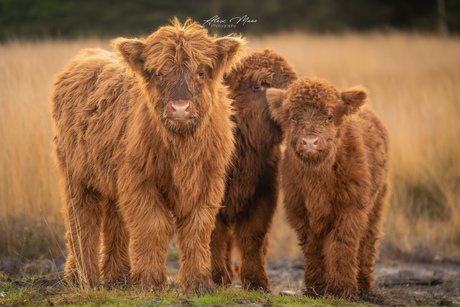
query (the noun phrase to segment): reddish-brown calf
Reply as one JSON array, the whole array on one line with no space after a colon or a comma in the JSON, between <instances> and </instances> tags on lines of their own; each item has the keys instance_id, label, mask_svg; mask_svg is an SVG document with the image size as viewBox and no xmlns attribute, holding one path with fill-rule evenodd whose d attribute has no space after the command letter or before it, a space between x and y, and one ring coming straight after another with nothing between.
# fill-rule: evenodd
<instances>
[{"instance_id":1,"label":"reddish-brown calf","mask_svg":"<svg viewBox=\"0 0 460 307\"><path fill-rule=\"evenodd\" d=\"M250 53L225 79L230 88L230 97L234 99L234 107L236 112L233 119L236 125L235 135L236 143L236 150L233 159L233 166L229 171L224 201L216 221L216 228L213 233L211 242L212 274L215 283L231 284L233 275L231 260L232 243L234 239L241 254L241 262L239 272L243 287L247 289L260 289L267 290L269 283L265 268L265 258L267 250L267 235L276 206L278 191L278 162L280 155L279 145L282 139L281 129L277 123L271 119L265 94L267 88L286 88L298 77L291 66L282 56L271 50L266 49Z\"/></svg>"},{"instance_id":2,"label":"reddish-brown calf","mask_svg":"<svg viewBox=\"0 0 460 307\"><path fill-rule=\"evenodd\" d=\"M377 241L381 235L382 216L388 192L387 173L389 140L385 125L369 107L362 106L367 98L367 92L359 87L339 91L325 80L314 78L303 78L292 84L288 90L271 89L267 91L267 99L274 118L281 123L286 141L286 150L280 165L281 184L285 197L285 207L290 224L297 232L305 257L305 279L306 293L312 295L330 293L347 298L355 299L359 291L366 292L372 288L374 280L373 267L377 251Z\"/></svg>"},{"instance_id":3,"label":"reddish-brown calf","mask_svg":"<svg viewBox=\"0 0 460 307\"><path fill-rule=\"evenodd\" d=\"M239 37L210 38L203 26L187 21L183 26L175 19L172 26L163 26L144 40L117 38L113 43L117 54L101 50L84 50L57 76L52 97L52 113L56 130L54 141L56 162L62 179L62 193L65 205L68 247L66 277L76 282L95 283L101 275L107 281L123 281L130 279L133 284L149 289L161 288L167 281L166 253L175 227L181 254L179 280L186 290L213 287L209 244L217 213L224 195L226 174L234 147L232 114L226 88L222 83L223 74L232 69L242 54L245 42ZM99 262L99 245L103 245Z\"/></svg>"}]
</instances>

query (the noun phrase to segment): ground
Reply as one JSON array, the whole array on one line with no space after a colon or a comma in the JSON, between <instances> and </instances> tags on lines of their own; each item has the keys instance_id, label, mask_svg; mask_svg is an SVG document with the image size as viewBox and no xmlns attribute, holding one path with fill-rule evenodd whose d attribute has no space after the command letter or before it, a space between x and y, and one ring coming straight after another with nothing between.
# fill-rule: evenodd
<instances>
[{"instance_id":1,"label":"ground","mask_svg":"<svg viewBox=\"0 0 460 307\"><path fill-rule=\"evenodd\" d=\"M364 306L460 306L460 264L441 259L436 259L432 263L392 261L379 262L376 266L376 288L373 295L361 300ZM43 304L52 306L62 304L82 304L81 298L76 301L63 286L61 279L64 260L60 258L53 261L47 260L26 261L18 257L0 260L0 306L9 305L21 306L26 305L35 305L34 298ZM130 292L123 292L114 299L105 296L101 299L94 294L87 294L89 302L83 300L84 304L96 305L108 303L112 304L119 299L124 302L120 305L140 304L144 306L169 304L187 306L211 305L216 306L228 305L249 306L277 306L276 299L283 296L297 296L302 292L303 266L302 262L268 262L268 273L272 282L270 295L263 294L252 296L246 295L242 292L238 281L234 283L233 289L226 292L218 292L217 305L212 299L208 305L209 298L194 300L186 296L180 295L173 298L158 297L148 298L144 297L141 301L134 301L135 296ZM169 260L168 264L171 280L174 280L179 268L177 260ZM344 301L327 300L320 303L327 306L331 305L342 306ZM230 291L234 293L230 298L222 301L224 296L228 296ZM285 299L280 299L281 305L291 303ZM297 302L301 305L307 301L293 300L292 305ZM32 292L40 292L39 297L34 296ZM312 305L318 305L318 301L312 301ZM17 296L12 300L11 295ZM102 288L107 289L107 285Z\"/></svg>"},{"instance_id":2,"label":"ground","mask_svg":"<svg viewBox=\"0 0 460 307\"><path fill-rule=\"evenodd\" d=\"M443 262L439 263L381 263L377 264L375 272L377 276L375 294L363 300L377 305L390 306L411 306L415 305L444 306L460 305L460 264L456 263ZM272 288L275 293L285 290L300 292L303 274L303 268L302 263L270 263L269 268L269 275L272 281Z\"/></svg>"}]
</instances>

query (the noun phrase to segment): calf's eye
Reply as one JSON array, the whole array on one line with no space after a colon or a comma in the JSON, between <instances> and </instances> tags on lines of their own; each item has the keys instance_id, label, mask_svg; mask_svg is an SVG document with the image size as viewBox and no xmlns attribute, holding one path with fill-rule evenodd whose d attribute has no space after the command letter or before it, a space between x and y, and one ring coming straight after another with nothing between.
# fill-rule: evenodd
<instances>
[{"instance_id":1,"label":"calf's eye","mask_svg":"<svg viewBox=\"0 0 460 307\"><path fill-rule=\"evenodd\" d=\"M328 118L328 121L330 121L334 118L333 117L331 114Z\"/></svg>"},{"instance_id":2,"label":"calf's eye","mask_svg":"<svg viewBox=\"0 0 460 307\"><path fill-rule=\"evenodd\" d=\"M198 75L201 77L204 76L204 71L200 71Z\"/></svg>"},{"instance_id":3,"label":"calf's eye","mask_svg":"<svg viewBox=\"0 0 460 307\"><path fill-rule=\"evenodd\" d=\"M266 88L266 86L264 84L260 85L261 84L257 84L253 85L251 89L252 89L253 93L254 92L264 91Z\"/></svg>"}]
</instances>

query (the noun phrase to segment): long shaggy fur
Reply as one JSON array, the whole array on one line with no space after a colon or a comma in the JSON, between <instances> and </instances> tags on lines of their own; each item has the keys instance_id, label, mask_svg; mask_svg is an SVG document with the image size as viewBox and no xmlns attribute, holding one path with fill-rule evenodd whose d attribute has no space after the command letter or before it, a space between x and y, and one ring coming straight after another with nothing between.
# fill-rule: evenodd
<instances>
[{"instance_id":1,"label":"long shaggy fur","mask_svg":"<svg viewBox=\"0 0 460 307\"><path fill-rule=\"evenodd\" d=\"M96 283L101 276L111 282L130 280L132 284L148 289L158 289L165 285L167 278L166 256L169 242L175 228L181 255L178 279L186 290L213 288L209 244L217 213L224 195L226 172L234 148L233 123L231 119L231 108L226 87L222 85L223 74L233 68L244 51L244 41L238 37L211 38L201 25L188 21L182 25L175 19L171 26L162 27L145 39L133 39L117 38L113 43L117 54L95 49L81 51L56 78L51 102L56 131L54 154L61 177L67 229L68 253L65 276L73 282ZM165 109L170 101L184 97L192 103L197 115L187 122L176 122L165 116Z\"/></svg>"},{"instance_id":2,"label":"long shaggy fur","mask_svg":"<svg viewBox=\"0 0 460 307\"><path fill-rule=\"evenodd\" d=\"M273 115L282 125L286 140L286 150L280 166L281 183L285 198L285 207L290 224L297 232L305 258L305 279L306 293L312 295L331 293L342 297L354 299L361 292L367 292L372 288L374 280L373 267L377 251L377 241L381 236L382 217L388 193L387 175L389 144L388 132L383 122L369 107L363 106L368 93L360 87L340 91L325 80L314 78L303 78L292 84L288 91L268 90L267 97ZM319 136L316 146L324 145L324 149L316 152L308 141L313 136Z\"/></svg>"},{"instance_id":3,"label":"long shaggy fur","mask_svg":"<svg viewBox=\"0 0 460 307\"><path fill-rule=\"evenodd\" d=\"M231 255L233 240L241 253L241 262L239 272L243 287L247 289L268 289L269 282L265 266L265 259L268 241L267 235L276 206L278 191L278 163L280 155L280 145L282 138L281 127L271 118L265 94L267 88L280 88L285 89L298 77L291 66L281 55L272 50L266 49L252 52L244 58L241 62L225 79L230 89L230 97L234 99L233 104L236 112L233 119L236 125L235 135L236 149L233 159L233 166L229 171L224 201L216 221L216 228L213 233L211 243L213 280L217 283L231 284L233 276Z\"/></svg>"}]
</instances>

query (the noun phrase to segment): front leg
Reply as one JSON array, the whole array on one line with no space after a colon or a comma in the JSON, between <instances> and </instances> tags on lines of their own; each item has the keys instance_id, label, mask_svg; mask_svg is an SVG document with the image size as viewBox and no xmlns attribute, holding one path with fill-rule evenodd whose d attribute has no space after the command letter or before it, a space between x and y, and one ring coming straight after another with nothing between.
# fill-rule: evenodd
<instances>
[{"instance_id":1,"label":"front leg","mask_svg":"<svg viewBox=\"0 0 460 307\"><path fill-rule=\"evenodd\" d=\"M107 200L103 204L104 213L102 221L102 246L100 254L100 262L101 272L104 279L109 282L121 282L125 284L128 282L131 268L129 245L129 235L124 221L122 220L117 203L115 201Z\"/></svg>"},{"instance_id":2,"label":"front leg","mask_svg":"<svg viewBox=\"0 0 460 307\"><path fill-rule=\"evenodd\" d=\"M226 220L222 216L220 212L216 218L216 226L212 233L210 246L211 252L211 257L212 275L214 283L228 286L232 284L233 274L233 270L231 266L232 236L230 226Z\"/></svg>"},{"instance_id":3,"label":"front leg","mask_svg":"<svg viewBox=\"0 0 460 307\"><path fill-rule=\"evenodd\" d=\"M186 291L207 291L215 288L212 278L211 271L211 255L210 248L211 234L215 226L215 217L219 208L216 206L195 206L190 212L182 217L177 217L176 230L177 228L177 239L180 250L180 262L181 266L178 275L178 279Z\"/></svg>"},{"instance_id":4,"label":"front leg","mask_svg":"<svg viewBox=\"0 0 460 307\"><path fill-rule=\"evenodd\" d=\"M301 245L305 258L305 266L304 264L305 274L304 278L305 282L305 294L312 297L317 297L323 295L325 290L325 271L324 256L322 250L324 242L324 238L321 237L312 233L311 230L303 232L307 235L301 240Z\"/></svg>"},{"instance_id":5,"label":"front leg","mask_svg":"<svg viewBox=\"0 0 460 307\"><path fill-rule=\"evenodd\" d=\"M284 200L286 216L289 223L295 230L303 253L305 258L305 263L304 267L305 271L305 275L304 279L305 285L305 295L317 297L324 293L325 283L325 268L323 252L323 248L324 240L321 229L315 233L311 226L309 221L310 215L306 207L306 201L300 190L291 190L290 193L285 193L285 202ZM287 183L289 176L285 180L285 185Z\"/></svg>"},{"instance_id":6,"label":"front leg","mask_svg":"<svg viewBox=\"0 0 460 307\"><path fill-rule=\"evenodd\" d=\"M173 223L171 214L164 204L160 195L156 192L153 186L142 185L138 188L130 189L128 194L125 190L120 199L120 209L130 235L131 247L131 252L133 261L131 271L131 282L146 290L155 290L163 288L167 281L167 273L166 260L168 247L168 243L171 239L173 234Z\"/></svg>"},{"instance_id":7,"label":"front leg","mask_svg":"<svg viewBox=\"0 0 460 307\"><path fill-rule=\"evenodd\" d=\"M324 246L324 252L326 268L326 291L347 299L356 299L358 292L357 278L358 272L358 253L360 241L363 236L364 231L367 227L368 221L368 216L365 210L354 208L355 210L348 209L346 212L342 212L337 218L333 226L333 230L326 236Z\"/></svg>"},{"instance_id":8,"label":"front leg","mask_svg":"<svg viewBox=\"0 0 460 307\"><path fill-rule=\"evenodd\" d=\"M269 291L269 279L266 270L266 257L268 246L268 239L267 235L272 222L273 217L276 207L277 193L270 189L265 191L265 194L255 198L253 204L247 210L247 215L237 219L234 232L235 240L241 255L241 261L239 273L243 288L249 290L256 290Z\"/></svg>"}]
</instances>

